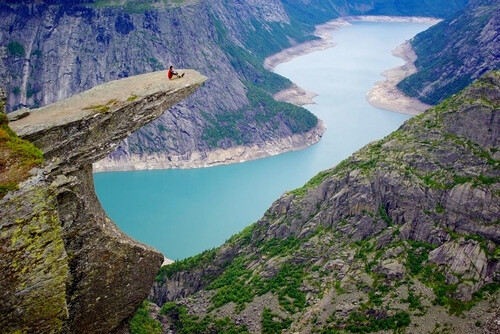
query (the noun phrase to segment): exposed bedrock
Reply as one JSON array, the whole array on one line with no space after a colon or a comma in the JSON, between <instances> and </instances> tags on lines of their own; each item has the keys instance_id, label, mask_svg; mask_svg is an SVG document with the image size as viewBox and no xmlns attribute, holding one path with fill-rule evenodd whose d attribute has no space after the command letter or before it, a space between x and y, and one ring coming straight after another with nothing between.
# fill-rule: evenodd
<instances>
[{"instance_id":1,"label":"exposed bedrock","mask_svg":"<svg viewBox=\"0 0 500 334\"><path fill-rule=\"evenodd\" d=\"M193 93L207 79L194 71L186 71L186 77L176 81L166 81L166 72L162 71L110 82L55 104L32 111L28 116L9 124L20 136L33 142L44 152L45 164L32 172L32 177L20 184L19 190L9 192L0 202L0 247L2 254L0 261L0 328L5 332L68 333L109 333L117 330L127 321L147 295L164 257L157 251L132 239L121 232L107 216L95 195L91 164L110 153L117 143L131 133L159 116L170 107Z\"/></svg>"}]
</instances>

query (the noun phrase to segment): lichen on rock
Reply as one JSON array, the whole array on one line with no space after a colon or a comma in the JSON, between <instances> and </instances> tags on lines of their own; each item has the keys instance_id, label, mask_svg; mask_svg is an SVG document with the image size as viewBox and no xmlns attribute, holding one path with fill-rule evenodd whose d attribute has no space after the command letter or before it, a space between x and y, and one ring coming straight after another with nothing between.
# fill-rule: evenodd
<instances>
[{"instance_id":1,"label":"lichen on rock","mask_svg":"<svg viewBox=\"0 0 500 334\"><path fill-rule=\"evenodd\" d=\"M156 118L171 106L194 92L207 79L194 71L187 71L189 79L167 82L165 72L157 72L111 82L47 107L31 111L28 116L8 123L18 134L36 144L43 152L46 163L30 171L31 175L15 189L10 189L0 201L0 248L2 252L0 259L0 327L4 332L40 333L110 333L123 327L146 297L163 258L159 252L134 240L122 233L104 212L95 193L91 164L110 153L115 144L132 132ZM105 113L85 108L89 105L102 104L111 101Z\"/></svg>"}]
</instances>

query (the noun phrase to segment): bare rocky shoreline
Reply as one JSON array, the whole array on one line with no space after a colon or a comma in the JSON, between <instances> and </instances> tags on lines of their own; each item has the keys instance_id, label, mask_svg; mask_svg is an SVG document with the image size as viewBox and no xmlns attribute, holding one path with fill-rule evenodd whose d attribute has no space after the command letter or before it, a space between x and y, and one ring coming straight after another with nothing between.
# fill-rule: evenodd
<instances>
[{"instance_id":1,"label":"bare rocky shoreline","mask_svg":"<svg viewBox=\"0 0 500 334\"><path fill-rule=\"evenodd\" d=\"M413 115L423 112L430 106L414 98L410 98L400 91L396 86L402 79L416 72L414 64L416 56L409 42L407 42L393 50L393 55L401 58L406 61L404 65L384 71L382 75L386 77L385 81L377 82L372 90L367 93L367 101L372 105L377 108ZM319 39L303 43L282 51L265 59L264 65L267 69L272 70L279 64L290 61L297 57L316 51L323 50L335 46L331 33L332 31L346 26L355 21L378 22L409 22L435 24L441 21L433 18L421 17L364 16L351 16L347 17L339 18L317 26L314 33ZM295 85L274 95L275 99L302 105L314 103L313 98L318 95L313 92L308 92Z\"/></svg>"},{"instance_id":2,"label":"bare rocky shoreline","mask_svg":"<svg viewBox=\"0 0 500 334\"><path fill-rule=\"evenodd\" d=\"M371 105L377 108L413 115L419 114L428 109L431 105L426 104L415 98L409 97L399 90L396 85L403 79L417 71L414 65L417 56L409 42L409 40L392 51L393 55L401 58L405 61L404 65L389 69L381 73L387 80L377 82L373 88L367 93L366 98Z\"/></svg>"},{"instance_id":3,"label":"bare rocky shoreline","mask_svg":"<svg viewBox=\"0 0 500 334\"><path fill-rule=\"evenodd\" d=\"M93 165L94 172L161 169L177 168L182 169L208 167L248 161L306 148L318 142L326 129L325 124L320 120L316 127L305 133L258 144L237 146L226 149L219 149L203 152L197 151L181 156L167 156L166 154L132 155L120 160L115 160L108 157L98 162ZM417 71L413 65L416 57L408 42L392 51L394 55L402 58L406 61L405 65L385 71L381 74L387 77L385 81L377 82L374 87L367 95L368 102L378 108L415 115L426 110L429 106L413 98L409 98L396 88L396 84L405 77ZM331 32L336 29L346 26L355 21L384 22L418 22L434 24L440 21L436 19L423 17L360 16L350 16L333 20L317 26L314 33L318 39L299 44L266 58L264 64L267 69L272 70L279 64L309 53L326 49L335 46ZM292 86L274 95L276 100L289 102L301 106L314 103L313 98L318 95L313 92L306 91L294 83Z\"/></svg>"},{"instance_id":4,"label":"bare rocky shoreline","mask_svg":"<svg viewBox=\"0 0 500 334\"><path fill-rule=\"evenodd\" d=\"M179 157L162 154L150 154L146 156L142 156L132 155L123 160L112 160L107 157L94 165L94 172L163 169L175 168L180 169L210 167L215 166L243 162L267 157L291 151L300 150L310 146L314 144L320 140L326 128L323 122L320 119L317 126L306 133L298 134L252 146L241 145L225 149L219 149L203 152L196 151L184 156Z\"/></svg>"}]
</instances>

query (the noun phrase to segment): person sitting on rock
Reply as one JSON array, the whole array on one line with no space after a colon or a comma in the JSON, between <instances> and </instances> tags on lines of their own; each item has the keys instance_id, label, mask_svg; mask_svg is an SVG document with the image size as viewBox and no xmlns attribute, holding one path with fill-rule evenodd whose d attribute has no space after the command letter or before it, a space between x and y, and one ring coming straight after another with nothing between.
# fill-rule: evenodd
<instances>
[{"instance_id":1,"label":"person sitting on rock","mask_svg":"<svg viewBox=\"0 0 500 334\"><path fill-rule=\"evenodd\" d=\"M170 67L167 74L169 80L170 79L171 79L175 77L176 78L180 78L184 76L184 74L183 72L180 76L175 70L174 72L173 66L170 66Z\"/></svg>"}]
</instances>

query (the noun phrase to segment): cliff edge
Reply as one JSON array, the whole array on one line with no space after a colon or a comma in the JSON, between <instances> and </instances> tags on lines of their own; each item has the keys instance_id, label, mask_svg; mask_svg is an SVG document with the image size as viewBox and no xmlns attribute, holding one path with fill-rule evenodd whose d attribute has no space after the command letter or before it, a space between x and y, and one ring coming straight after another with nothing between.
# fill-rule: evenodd
<instances>
[{"instance_id":1,"label":"cliff edge","mask_svg":"<svg viewBox=\"0 0 500 334\"><path fill-rule=\"evenodd\" d=\"M30 177L0 199L0 247L2 254L0 261L0 326L2 332L71 333L108 333L117 331L125 324L149 292L152 281L164 258L155 250L139 243L122 233L106 215L95 194L92 173L92 164L109 154L119 142L131 133L160 116L165 110L193 93L207 78L194 71L187 69L185 78L169 81L166 77L166 70L109 82L57 103L31 111L26 117L10 122L10 126L21 138L29 140L42 150L45 161L41 167L33 169Z\"/></svg>"}]
</instances>

